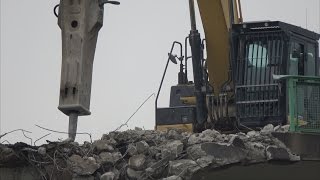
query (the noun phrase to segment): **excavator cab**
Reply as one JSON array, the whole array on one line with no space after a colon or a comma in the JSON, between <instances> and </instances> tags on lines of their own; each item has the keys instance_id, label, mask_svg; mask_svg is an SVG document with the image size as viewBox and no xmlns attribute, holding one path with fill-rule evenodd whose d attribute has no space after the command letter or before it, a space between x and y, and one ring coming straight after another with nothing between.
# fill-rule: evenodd
<instances>
[{"instance_id":1,"label":"excavator cab","mask_svg":"<svg viewBox=\"0 0 320 180\"><path fill-rule=\"evenodd\" d=\"M257 22L238 24L234 24L232 30L232 68L235 91L236 116L239 124L250 127L260 127L269 124L287 124L289 97L287 93L287 83L273 78L278 75L315 76L319 76L319 62L317 57L319 57L318 46L319 34L310 31L299 27L282 22L276 21L267 21L265 22Z\"/></svg>"},{"instance_id":2,"label":"excavator cab","mask_svg":"<svg viewBox=\"0 0 320 180\"><path fill-rule=\"evenodd\" d=\"M193 74L193 83L182 77L187 74L188 69L180 65L180 69L178 85L171 87L170 106L167 108L157 108L158 95L156 99L156 130L168 130L168 128L180 128L192 131L201 131L208 128L213 128L225 131L244 129L249 130L261 128L268 124L279 125L287 124L292 121L307 125L310 120L309 125L312 131L320 129L320 100L319 69L319 47L318 42L320 35L309 30L279 21L247 22L242 21L240 0L197 0L205 35L205 41L201 41L200 35L197 30L194 12L194 0L189 0L191 27L189 42L191 49L191 54ZM182 43L175 43L180 45L180 49L182 60ZM185 61L190 57L185 52ZM185 51L188 49L186 38ZM296 86L299 81L299 91ZM206 53L206 58L202 55ZM161 89L160 85L158 96ZM166 68L169 62L169 57Z\"/></svg>"},{"instance_id":3,"label":"excavator cab","mask_svg":"<svg viewBox=\"0 0 320 180\"><path fill-rule=\"evenodd\" d=\"M230 48L230 72L231 76L225 84L231 84L228 91L219 91L218 95L215 95L214 85L210 84L210 80L209 75L213 75L217 74L213 70L212 62L208 62L208 68L206 68L207 61L203 56L203 51L210 51L210 49L205 49L205 41L202 41L200 49L201 53L201 68L197 70L203 75L201 81L202 86L201 92L206 98L202 108L206 113L206 121L202 124L202 129L210 128L214 127L219 129L228 130L235 128L244 128L255 129L269 124L278 125L289 124L289 103L290 97L288 93L288 85L286 81L280 80L274 77L282 75L292 76L311 77L319 76L319 54L318 45L319 35L303 28L277 21L266 21L264 22L253 22L237 24L233 24L230 35L231 39L229 46ZM175 42L172 47L179 44L181 57L177 58L180 62L180 71L178 77L178 85L171 87L170 104L169 108L158 108L156 102L156 130L167 130L171 128L185 129L189 131L199 131L196 126L197 125L197 108L195 84L184 77L187 73L187 68L182 63L184 58L186 66L189 55L187 51L182 57L182 43ZM299 105L300 112L314 112L312 116L316 116L320 106L318 102L311 102L311 97L306 97L308 100L303 100L305 104L309 101L309 105ZM320 96L319 86L312 90L307 90L316 97ZM303 110L303 107L310 108L306 106L312 106L314 110ZM172 48L166 66L172 58ZM187 38L184 47L187 50ZM215 59L209 59L212 61L218 61Z\"/></svg>"}]
</instances>

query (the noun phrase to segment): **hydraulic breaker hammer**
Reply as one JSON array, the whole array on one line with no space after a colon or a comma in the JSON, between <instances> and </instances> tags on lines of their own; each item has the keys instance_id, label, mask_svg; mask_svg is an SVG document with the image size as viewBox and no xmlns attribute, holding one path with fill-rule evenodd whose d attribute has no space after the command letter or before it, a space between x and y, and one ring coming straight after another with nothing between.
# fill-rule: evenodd
<instances>
[{"instance_id":1,"label":"hydraulic breaker hammer","mask_svg":"<svg viewBox=\"0 0 320 180\"><path fill-rule=\"evenodd\" d=\"M59 7L59 13L54 12L58 18L58 24L61 30L62 36L62 62L61 73L60 94L58 110L69 116L69 127L68 132L69 136L68 140L74 141L76 136L78 116L90 115L90 102L93 66L94 57L98 35L99 31L103 25L103 20L104 4L108 3L113 4L120 4L120 2L104 0L60 0L60 4L55 7Z\"/></svg>"}]
</instances>

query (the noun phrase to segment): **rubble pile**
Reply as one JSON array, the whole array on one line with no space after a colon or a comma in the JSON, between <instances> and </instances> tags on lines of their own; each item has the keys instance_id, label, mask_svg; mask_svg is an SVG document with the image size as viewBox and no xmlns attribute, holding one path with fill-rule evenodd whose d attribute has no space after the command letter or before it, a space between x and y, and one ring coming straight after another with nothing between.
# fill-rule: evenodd
<instances>
[{"instance_id":1,"label":"rubble pile","mask_svg":"<svg viewBox=\"0 0 320 180\"><path fill-rule=\"evenodd\" d=\"M138 128L121 132L113 132L106 134L99 140L92 142L94 143L86 142L80 146L78 143L56 142L50 142L39 147L30 146L23 143L19 143L12 145L0 145L0 167L30 166L37 169L40 175L49 179L52 174L64 174L68 173L75 179L91 179L111 180L126 179L130 180L139 179L153 179L174 180L191 179L196 172L225 166L235 164L246 165L256 163L263 163L271 160L294 161L299 161L300 157L291 153L282 142L272 136L272 131L285 132L289 129L287 126L282 126L275 127L268 125L260 131L251 131L247 133L227 134L222 134L215 130L206 130L201 133L190 133L177 130L170 130L167 132L160 132L149 130L143 130Z\"/></svg>"}]
</instances>

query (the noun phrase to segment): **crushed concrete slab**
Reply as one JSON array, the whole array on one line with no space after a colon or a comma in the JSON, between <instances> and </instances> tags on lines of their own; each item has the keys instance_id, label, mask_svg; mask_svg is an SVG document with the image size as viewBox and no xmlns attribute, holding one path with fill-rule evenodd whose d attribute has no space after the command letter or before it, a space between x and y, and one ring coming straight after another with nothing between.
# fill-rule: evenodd
<instances>
[{"instance_id":1,"label":"crushed concrete slab","mask_svg":"<svg viewBox=\"0 0 320 180\"><path fill-rule=\"evenodd\" d=\"M136 143L136 148L137 152L141 154L141 153L145 153L148 152L149 147L148 143L147 143L144 141L140 141Z\"/></svg>"},{"instance_id":2,"label":"crushed concrete slab","mask_svg":"<svg viewBox=\"0 0 320 180\"><path fill-rule=\"evenodd\" d=\"M178 176L174 176L176 175L168 177L166 178L161 179L163 180L182 180L182 178Z\"/></svg>"},{"instance_id":3,"label":"crushed concrete slab","mask_svg":"<svg viewBox=\"0 0 320 180\"><path fill-rule=\"evenodd\" d=\"M136 155L129 158L129 162L128 163L129 167L135 170L141 170L145 169L146 165L146 156L142 154L138 154L140 155Z\"/></svg>"},{"instance_id":4,"label":"crushed concrete slab","mask_svg":"<svg viewBox=\"0 0 320 180\"><path fill-rule=\"evenodd\" d=\"M288 161L292 162L299 161L300 157L295 155L280 141L272 136L272 132L285 132L289 130L289 126L283 126L275 127L268 125L260 131L251 131L247 133L227 134L223 134L215 130L206 130L201 133L190 133L172 129L167 132L160 132L138 128L121 132L111 132L102 136L101 140L94 141L93 143L85 142L81 146L77 143L57 142L49 142L39 147L32 146L22 143L17 143L13 145L0 145L0 167L10 168L19 166L36 167L40 175L50 179L51 172L63 172L68 173L75 178L89 178L110 180L153 179L162 179L166 180L175 179L182 179L187 180L191 178L193 174L204 169L213 169L237 164L244 165L248 165L258 163L265 163L269 161Z\"/></svg>"},{"instance_id":5,"label":"crushed concrete slab","mask_svg":"<svg viewBox=\"0 0 320 180\"><path fill-rule=\"evenodd\" d=\"M181 176L182 177L186 178L191 177L192 174L191 173L196 171L200 168L196 162L192 160L188 159L182 159L180 160L170 161L169 164L169 175Z\"/></svg>"},{"instance_id":6,"label":"crushed concrete slab","mask_svg":"<svg viewBox=\"0 0 320 180\"><path fill-rule=\"evenodd\" d=\"M170 141L163 145L161 150L162 158L169 158L170 160L174 159L180 155L183 151L184 147L183 143L179 140L172 140L174 141Z\"/></svg>"},{"instance_id":7,"label":"crushed concrete slab","mask_svg":"<svg viewBox=\"0 0 320 180\"><path fill-rule=\"evenodd\" d=\"M261 131L262 134L269 134L273 132L274 132L274 126L271 124L269 124L265 126Z\"/></svg>"},{"instance_id":8,"label":"crushed concrete slab","mask_svg":"<svg viewBox=\"0 0 320 180\"><path fill-rule=\"evenodd\" d=\"M130 168L127 168L127 172L126 170L127 174L127 176L131 179L137 180L142 179L142 175L143 171L137 171Z\"/></svg>"},{"instance_id":9,"label":"crushed concrete slab","mask_svg":"<svg viewBox=\"0 0 320 180\"><path fill-rule=\"evenodd\" d=\"M83 158L81 156L77 155L72 155L69 159L70 164L72 171L78 175L91 175L95 173L95 172L100 166L93 157Z\"/></svg>"},{"instance_id":10,"label":"crushed concrete slab","mask_svg":"<svg viewBox=\"0 0 320 180\"><path fill-rule=\"evenodd\" d=\"M101 164L108 164L108 163L110 164L114 164L115 162L114 158L112 154L113 153L107 152L103 152L99 154L98 162Z\"/></svg>"},{"instance_id":11,"label":"crushed concrete slab","mask_svg":"<svg viewBox=\"0 0 320 180\"><path fill-rule=\"evenodd\" d=\"M100 180L115 180L115 174L112 172L107 172L103 174L100 178Z\"/></svg>"},{"instance_id":12,"label":"crushed concrete slab","mask_svg":"<svg viewBox=\"0 0 320 180\"><path fill-rule=\"evenodd\" d=\"M98 153L101 152L105 151L108 152L113 152L114 150L113 146L109 144L111 142L108 140L97 140L99 141L95 141L93 144L93 145L95 149Z\"/></svg>"}]
</instances>

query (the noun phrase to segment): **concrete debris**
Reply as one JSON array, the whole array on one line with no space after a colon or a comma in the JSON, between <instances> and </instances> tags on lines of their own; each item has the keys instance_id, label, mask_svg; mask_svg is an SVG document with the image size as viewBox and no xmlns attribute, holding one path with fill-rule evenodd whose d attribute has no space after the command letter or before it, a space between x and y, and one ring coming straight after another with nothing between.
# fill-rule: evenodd
<instances>
[{"instance_id":1,"label":"concrete debris","mask_svg":"<svg viewBox=\"0 0 320 180\"><path fill-rule=\"evenodd\" d=\"M82 158L81 156L77 155L72 155L69 159L71 168L73 172L77 174L78 175L90 175L94 174L97 169L99 169L100 165L96 162L95 158L91 157L87 158Z\"/></svg>"},{"instance_id":2,"label":"concrete debris","mask_svg":"<svg viewBox=\"0 0 320 180\"><path fill-rule=\"evenodd\" d=\"M176 175L168 177L166 178L161 179L163 180L182 180L182 178L178 176L174 176Z\"/></svg>"},{"instance_id":3,"label":"concrete debris","mask_svg":"<svg viewBox=\"0 0 320 180\"><path fill-rule=\"evenodd\" d=\"M81 145L76 143L58 142L50 142L39 147L35 147L22 143L17 143L13 145L0 145L0 167L13 167L17 166L36 167L39 173L49 179L53 169L66 174L71 173L70 175L73 179L86 178L108 180L158 179L169 180L186 180L191 179L193 175L201 170L205 170L232 165L245 165L257 163L264 163L270 161L299 161L300 157L295 155L280 141L271 135L274 132L281 132L285 133L289 130L289 126L276 126L268 125L260 131L251 131L247 133L227 134L222 134L215 130L206 130L201 133L190 133L172 129L167 132L161 132L146 130L139 128L122 132L111 132L105 135L100 139L92 143L86 142Z\"/></svg>"},{"instance_id":4,"label":"concrete debris","mask_svg":"<svg viewBox=\"0 0 320 180\"><path fill-rule=\"evenodd\" d=\"M129 144L127 148L127 153L131 156L137 155L138 154L137 147L133 144Z\"/></svg>"},{"instance_id":5,"label":"concrete debris","mask_svg":"<svg viewBox=\"0 0 320 180\"><path fill-rule=\"evenodd\" d=\"M256 131L249 131L248 133L247 131L247 136L250 137L256 137L260 135L260 133Z\"/></svg>"},{"instance_id":6,"label":"concrete debris","mask_svg":"<svg viewBox=\"0 0 320 180\"><path fill-rule=\"evenodd\" d=\"M113 152L114 151L114 147L113 149L112 145L109 144L110 140L97 140L99 141L95 141L93 144L94 147L97 152L99 153L103 151L109 152Z\"/></svg>"},{"instance_id":7,"label":"concrete debris","mask_svg":"<svg viewBox=\"0 0 320 180\"><path fill-rule=\"evenodd\" d=\"M183 139L183 135L179 132L175 130L172 129L168 131L167 135L167 139L174 139L172 140L179 139Z\"/></svg>"},{"instance_id":8,"label":"concrete debris","mask_svg":"<svg viewBox=\"0 0 320 180\"><path fill-rule=\"evenodd\" d=\"M198 144L201 143L208 142L219 141L223 140L223 138L218 131L207 129L209 130L206 130L201 133L196 133L191 135L188 139L188 145Z\"/></svg>"},{"instance_id":9,"label":"concrete debris","mask_svg":"<svg viewBox=\"0 0 320 180\"><path fill-rule=\"evenodd\" d=\"M115 180L115 174L112 172L106 172L108 173L104 173L100 178L100 180Z\"/></svg>"},{"instance_id":10,"label":"concrete debris","mask_svg":"<svg viewBox=\"0 0 320 180\"><path fill-rule=\"evenodd\" d=\"M127 172L126 170L127 174L127 176L131 179L135 180L139 180L142 179L142 175L143 171L136 171L130 168L127 168Z\"/></svg>"},{"instance_id":11,"label":"concrete debris","mask_svg":"<svg viewBox=\"0 0 320 180\"><path fill-rule=\"evenodd\" d=\"M282 126L279 125L275 127L274 130L276 132L280 132L285 133L289 131L290 125L286 125Z\"/></svg>"},{"instance_id":12,"label":"concrete debris","mask_svg":"<svg viewBox=\"0 0 320 180\"><path fill-rule=\"evenodd\" d=\"M136 149L138 153L146 153L148 151L149 147L148 143L147 143L144 141L139 141L141 142L137 142L136 145Z\"/></svg>"},{"instance_id":13,"label":"concrete debris","mask_svg":"<svg viewBox=\"0 0 320 180\"><path fill-rule=\"evenodd\" d=\"M129 160L128 164L130 168L134 169L135 170L141 170L145 169L146 163L146 156L142 154L137 155L133 156L129 159Z\"/></svg>"},{"instance_id":14,"label":"concrete debris","mask_svg":"<svg viewBox=\"0 0 320 180\"><path fill-rule=\"evenodd\" d=\"M75 176L77 177L73 177L72 180L92 180L96 179L92 176Z\"/></svg>"},{"instance_id":15,"label":"concrete debris","mask_svg":"<svg viewBox=\"0 0 320 180\"><path fill-rule=\"evenodd\" d=\"M99 157L98 162L101 164L109 164L107 163L111 164L114 164L115 162L114 157L113 159L112 153L108 152L103 152L99 154Z\"/></svg>"},{"instance_id":16,"label":"concrete debris","mask_svg":"<svg viewBox=\"0 0 320 180\"><path fill-rule=\"evenodd\" d=\"M197 162L197 163L201 168L205 168L211 165L212 165L213 161L214 163L214 158L216 157L209 155L208 156L204 156L200 158L198 158L196 162Z\"/></svg>"},{"instance_id":17,"label":"concrete debris","mask_svg":"<svg viewBox=\"0 0 320 180\"><path fill-rule=\"evenodd\" d=\"M234 145L232 146L237 147L240 148L245 149L245 145L244 140L239 137L240 136L234 135L236 136L232 136L229 141L229 144Z\"/></svg>"},{"instance_id":18,"label":"concrete debris","mask_svg":"<svg viewBox=\"0 0 320 180\"><path fill-rule=\"evenodd\" d=\"M139 127L135 127L135 131L142 131L143 129Z\"/></svg>"},{"instance_id":19,"label":"concrete debris","mask_svg":"<svg viewBox=\"0 0 320 180\"><path fill-rule=\"evenodd\" d=\"M196 162L192 160L188 159L182 159L180 160L170 161L169 164L169 175L173 175L180 176L186 178L191 177L192 175L191 173L196 171L200 168Z\"/></svg>"},{"instance_id":20,"label":"concrete debris","mask_svg":"<svg viewBox=\"0 0 320 180\"><path fill-rule=\"evenodd\" d=\"M170 141L163 145L161 149L161 152L162 158L167 158L171 160L172 160L179 156L183 151L184 147L183 143L179 140L173 140L175 141Z\"/></svg>"},{"instance_id":21,"label":"concrete debris","mask_svg":"<svg viewBox=\"0 0 320 180\"><path fill-rule=\"evenodd\" d=\"M266 154L268 159L270 160L274 160L289 161L300 161L300 157L292 154L285 148L281 147L273 146L268 146L266 149Z\"/></svg>"},{"instance_id":22,"label":"concrete debris","mask_svg":"<svg viewBox=\"0 0 320 180\"><path fill-rule=\"evenodd\" d=\"M46 153L46 148L42 147L40 147L39 146L38 151L39 154L44 156Z\"/></svg>"},{"instance_id":23,"label":"concrete debris","mask_svg":"<svg viewBox=\"0 0 320 180\"><path fill-rule=\"evenodd\" d=\"M247 142L246 145L246 150L249 156L246 157L247 164L248 163L256 163L265 162L267 158L266 159L265 147L262 143L258 142Z\"/></svg>"},{"instance_id":24,"label":"concrete debris","mask_svg":"<svg viewBox=\"0 0 320 180\"><path fill-rule=\"evenodd\" d=\"M269 124L265 126L261 131L262 134L269 134L273 132L274 132L274 126L271 124Z\"/></svg>"}]
</instances>

